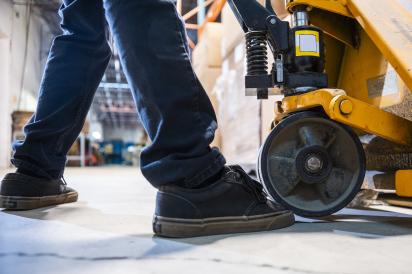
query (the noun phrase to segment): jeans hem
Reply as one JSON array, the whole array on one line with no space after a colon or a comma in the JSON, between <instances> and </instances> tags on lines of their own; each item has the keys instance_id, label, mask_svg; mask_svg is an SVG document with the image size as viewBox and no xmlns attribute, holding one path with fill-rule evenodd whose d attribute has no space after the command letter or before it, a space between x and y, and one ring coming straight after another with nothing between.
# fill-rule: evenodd
<instances>
[{"instance_id":1,"label":"jeans hem","mask_svg":"<svg viewBox=\"0 0 412 274\"><path fill-rule=\"evenodd\" d=\"M215 159L213 163L199 173L183 182L183 187L191 188L195 187L199 185L209 178L221 171L224 166L225 166L226 162L226 161L223 155L219 154L217 158Z\"/></svg>"},{"instance_id":2,"label":"jeans hem","mask_svg":"<svg viewBox=\"0 0 412 274\"><path fill-rule=\"evenodd\" d=\"M11 158L11 162L16 168L20 168L29 170L35 174L39 175L40 176L52 179L58 179L62 177L63 173L63 171L61 171L57 177L53 176L47 172L43 169L36 165L23 160L13 158L12 160Z\"/></svg>"}]
</instances>

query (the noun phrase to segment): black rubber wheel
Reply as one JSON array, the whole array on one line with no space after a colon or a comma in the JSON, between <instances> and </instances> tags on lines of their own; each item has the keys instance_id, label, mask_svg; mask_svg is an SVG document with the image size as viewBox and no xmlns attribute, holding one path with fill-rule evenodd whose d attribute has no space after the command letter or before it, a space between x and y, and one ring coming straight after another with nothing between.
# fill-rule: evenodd
<instances>
[{"instance_id":1,"label":"black rubber wheel","mask_svg":"<svg viewBox=\"0 0 412 274\"><path fill-rule=\"evenodd\" d=\"M323 216L329 215L341 209L351 202L360 189L365 175L365 156L363 148L357 135L349 127L331 120L319 112L305 111L288 116L277 125L271 132L260 150L258 162L258 172L259 178L272 198L292 210L295 214L308 217Z\"/></svg>"}]
</instances>

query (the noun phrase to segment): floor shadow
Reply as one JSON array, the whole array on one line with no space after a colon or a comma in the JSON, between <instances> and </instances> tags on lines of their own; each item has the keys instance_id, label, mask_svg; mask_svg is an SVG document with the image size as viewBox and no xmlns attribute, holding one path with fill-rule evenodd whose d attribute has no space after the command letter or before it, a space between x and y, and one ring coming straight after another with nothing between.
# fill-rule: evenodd
<instances>
[{"instance_id":1,"label":"floor shadow","mask_svg":"<svg viewBox=\"0 0 412 274\"><path fill-rule=\"evenodd\" d=\"M134 235L137 231L140 232L147 231L146 236L152 238L151 227L151 219L146 216L119 214L108 214L96 208L90 207L84 202L77 202L76 204L61 206L54 206L31 210L25 211L13 211L5 210L1 213L32 219L50 221L58 221L73 225L81 226L81 227L98 231L105 232L128 235Z\"/></svg>"},{"instance_id":2,"label":"floor shadow","mask_svg":"<svg viewBox=\"0 0 412 274\"><path fill-rule=\"evenodd\" d=\"M313 233L327 233L340 234L360 238L376 239L376 238L400 236L412 234L412 215L392 212L368 209L368 210L347 209L330 216L319 218L307 219L297 218L297 223L290 227L273 231L241 234L232 234L184 239L162 238L152 236L151 229L151 219L147 216L116 214L107 214L95 208L89 207L85 202L79 202L76 206L51 207L27 211L2 211L2 213L33 219L61 221L67 223L99 231L150 238L156 245L151 252L157 253L163 251L168 242L196 245L206 245L226 238L237 237L252 235L256 236L270 234Z\"/></svg>"},{"instance_id":3,"label":"floor shadow","mask_svg":"<svg viewBox=\"0 0 412 274\"><path fill-rule=\"evenodd\" d=\"M206 245L226 238L237 237L242 237L248 235L252 235L257 236L267 234L321 233L341 235L358 238L371 239L379 239L385 237L392 237L408 235L412 235L412 215L376 210L368 210L365 210L383 214L370 215L361 213L355 213L359 210L348 210L354 214L344 213L346 211L325 217L312 219L303 219L304 221L298 221L292 226L278 230L252 233L236 234L232 234L213 236L182 239L170 239L173 241L198 245ZM358 212L366 212L363 209ZM297 221L301 218L297 217Z\"/></svg>"},{"instance_id":4,"label":"floor shadow","mask_svg":"<svg viewBox=\"0 0 412 274\"><path fill-rule=\"evenodd\" d=\"M185 251L194 247L193 244L173 241L168 238L155 237L151 231L151 221L146 216L142 219L137 215L107 214L97 209L87 206L86 203L79 202L74 206L54 206L38 209L26 211L18 211L2 210L1 213L25 218L43 221L56 221L96 231L97 233L106 232L113 233L108 238L103 234L102 239L97 240L95 239L76 241L76 236L64 246L70 250L80 250L84 246L98 246L104 249L110 247L114 254L101 254L97 252L91 256L90 254L82 255L81 251L70 254L63 252L42 252L28 253L20 252L17 254L4 253L0 252L0 257L8 256L44 258L53 258L80 261L125 260L140 260L148 258L153 258L162 255L174 256L173 254ZM17 246L24 246L25 238L18 238L18 242L8 242L6 237L2 243L3 249L7 249L7 245ZM68 231L76 231L72 228L68 228ZM48 243L44 243L46 247Z\"/></svg>"}]
</instances>

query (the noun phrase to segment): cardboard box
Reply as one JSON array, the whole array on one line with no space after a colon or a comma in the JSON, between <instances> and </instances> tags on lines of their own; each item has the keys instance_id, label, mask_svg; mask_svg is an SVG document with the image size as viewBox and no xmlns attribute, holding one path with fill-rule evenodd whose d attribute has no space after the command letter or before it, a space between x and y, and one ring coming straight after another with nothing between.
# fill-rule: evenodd
<instances>
[{"instance_id":1,"label":"cardboard box","mask_svg":"<svg viewBox=\"0 0 412 274\"><path fill-rule=\"evenodd\" d=\"M197 76L211 101L217 117L218 116L219 108L216 95L213 91L217 78L220 77L222 60L220 48L222 36L222 25L219 23L208 23L205 28L201 41L197 45L193 52L192 59L194 69ZM218 129L215 133L215 138L211 145L211 146L215 146L220 148L221 144L220 132Z\"/></svg>"},{"instance_id":2,"label":"cardboard box","mask_svg":"<svg viewBox=\"0 0 412 274\"><path fill-rule=\"evenodd\" d=\"M223 9L221 14L222 22L222 32L223 30L222 43L221 54L223 58L224 58L233 51L235 47L244 40L244 32L241 27L238 21L232 11L229 5L226 3ZM285 18L288 14L285 8L285 0L272 0L272 4L277 14L281 19ZM260 4L264 5L265 0L257 0Z\"/></svg>"},{"instance_id":3,"label":"cardboard box","mask_svg":"<svg viewBox=\"0 0 412 274\"><path fill-rule=\"evenodd\" d=\"M238 163L255 165L257 160L259 149L271 130L271 124L274 118L274 112L275 102L281 100L284 96L270 96L268 100L259 100L254 96L245 96L244 76L246 72L245 45L241 40L226 57L223 61L221 75L217 81L213 92L217 97L219 108L218 117L218 121L221 134L221 149L226 158L229 163Z\"/></svg>"},{"instance_id":4,"label":"cardboard box","mask_svg":"<svg viewBox=\"0 0 412 274\"><path fill-rule=\"evenodd\" d=\"M221 43L222 39L222 31L223 31L221 23L207 23L200 41L199 41L194 50L192 55L193 63L195 67L202 65L206 65L209 67L221 67L222 59L220 48Z\"/></svg>"},{"instance_id":5,"label":"cardboard box","mask_svg":"<svg viewBox=\"0 0 412 274\"><path fill-rule=\"evenodd\" d=\"M282 99L279 96L275 97L271 96L268 100L257 100L255 96L245 96L244 76L246 72L246 67L244 33L229 6L227 4L222 11L222 24L208 24L202 38L193 53L193 62L196 73L211 100L217 116L219 127L212 145L219 147L227 159L228 163L255 164L258 156L258 152L261 145L270 131L271 123L274 117L274 109L275 101ZM269 52L269 67L273 61ZM216 56L219 51L219 57Z\"/></svg>"},{"instance_id":6,"label":"cardboard box","mask_svg":"<svg viewBox=\"0 0 412 274\"><path fill-rule=\"evenodd\" d=\"M260 144L260 132L259 101L254 97L248 97L244 95L244 91L245 57L241 54L244 44L238 44L237 50L233 50L222 63L222 73L215 86L214 92L217 96L219 106L218 121L221 134L221 149L228 163L255 164L257 157Z\"/></svg>"},{"instance_id":7,"label":"cardboard box","mask_svg":"<svg viewBox=\"0 0 412 274\"><path fill-rule=\"evenodd\" d=\"M195 68L195 72L201 83L204 88L209 96L215 96L213 93L213 89L216 82L216 81L221 74L221 68L212 68L204 66L198 66L196 67Z\"/></svg>"},{"instance_id":8,"label":"cardboard box","mask_svg":"<svg viewBox=\"0 0 412 274\"><path fill-rule=\"evenodd\" d=\"M226 3L222 10L221 16L222 20L222 30L221 53L221 57L226 58L228 54L232 52L235 47L244 40L244 33L239 23L233 13L229 5Z\"/></svg>"},{"instance_id":9,"label":"cardboard box","mask_svg":"<svg viewBox=\"0 0 412 274\"><path fill-rule=\"evenodd\" d=\"M213 91L216 81L220 75L221 73L221 68L212 68L204 66L199 66L195 68L196 75L197 75L199 80L204 88L212 104L216 114L216 116L218 116L219 108L218 101L216 95ZM215 138L212 144L210 145L214 146L221 148L220 147L221 142L220 141L220 133L218 129L215 134Z\"/></svg>"}]
</instances>

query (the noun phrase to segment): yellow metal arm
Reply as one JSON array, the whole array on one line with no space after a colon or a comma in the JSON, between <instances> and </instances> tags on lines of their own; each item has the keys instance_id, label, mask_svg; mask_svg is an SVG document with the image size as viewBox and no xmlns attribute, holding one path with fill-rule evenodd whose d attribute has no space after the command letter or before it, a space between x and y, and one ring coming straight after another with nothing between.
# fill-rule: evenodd
<instances>
[{"instance_id":1,"label":"yellow metal arm","mask_svg":"<svg viewBox=\"0 0 412 274\"><path fill-rule=\"evenodd\" d=\"M322 107L325 112L331 119L353 127L364 131L368 133L377 135L397 143L407 145L412 145L412 122L380 109L374 106L348 96L347 96L343 90L335 89L321 89L316 91L294 96L285 97L282 102L281 110L284 114L308 109L316 107Z\"/></svg>"}]
</instances>

